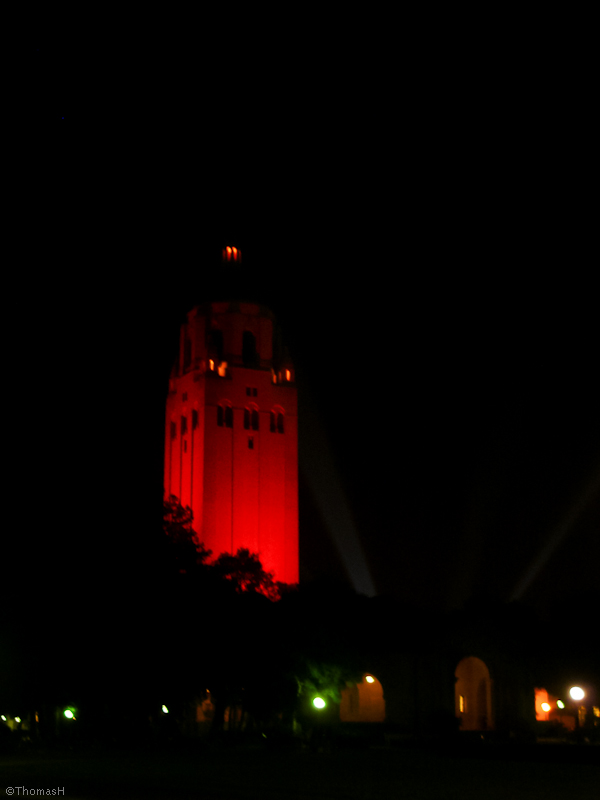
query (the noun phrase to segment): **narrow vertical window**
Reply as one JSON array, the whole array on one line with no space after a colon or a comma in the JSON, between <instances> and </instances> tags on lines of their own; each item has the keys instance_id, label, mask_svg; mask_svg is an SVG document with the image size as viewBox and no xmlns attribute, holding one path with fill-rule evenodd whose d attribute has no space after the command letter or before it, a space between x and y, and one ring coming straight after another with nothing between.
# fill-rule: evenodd
<instances>
[{"instance_id":1,"label":"narrow vertical window","mask_svg":"<svg viewBox=\"0 0 600 800\"><path fill-rule=\"evenodd\" d=\"M282 434L284 433L284 416L282 413L278 413L277 418L277 431Z\"/></svg>"},{"instance_id":2,"label":"narrow vertical window","mask_svg":"<svg viewBox=\"0 0 600 800\"><path fill-rule=\"evenodd\" d=\"M245 407L244 412L244 429L248 430L250 427L250 409Z\"/></svg>"},{"instance_id":3,"label":"narrow vertical window","mask_svg":"<svg viewBox=\"0 0 600 800\"><path fill-rule=\"evenodd\" d=\"M270 432L276 432L276 416L274 411L270 411Z\"/></svg>"},{"instance_id":4,"label":"narrow vertical window","mask_svg":"<svg viewBox=\"0 0 600 800\"><path fill-rule=\"evenodd\" d=\"M192 429L194 430L198 428L198 411L196 410L192 410Z\"/></svg>"},{"instance_id":5,"label":"narrow vertical window","mask_svg":"<svg viewBox=\"0 0 600 800\"><path fill-rule=\"evenodd\" d=\"M259 415L258 410L254 409L253 408L251 418L252 416L252 429L256 431L260 430L259 429Z\"/></svg>"},{"instance_id":6,"label":"narrow vertical window","mask_svg":"<svg viewBox=\"0 0 600 800\"><path fill-rule=\"evenodd\" d=\"M222 406L218 404L217 409L217 425L222 427L224 423L224 410Z\"/></svg>"},{"instance_id":7,"label":"narrow vertical window","mask_svg":"<svg viewBox=\"0 0 600 800\"><path fill-rule=\"evenodd\" d=\"M224 344L222 330L214 329L209 332L207 339L208 339L207 344L209 358L219 363L223 360Z\"/></svg>"},{"instance_id":8,"label":"narrow vertical window","mask_svg":"<svg viewBox=\"0 0 600 800\"><path fill-rule=\"evenodd\" d=\"M185 416L181 416L181 434L182 436L186 434L187 432L187 417Z\"/></svg>"},{"instance_id":9,"label":"narrow vertical window","mask_svg":"<svg viewBox=\"0 0 600 800\"><path fill-rule=\"evenodd\" d=\"M242 352L242 358L244 366L252 368L258 366L258 355L256 351L256 340L254 335L250 331L246 331L243 333Z\"/></svg>"},{"instance_id":10,"label":"narrow vertical window","mask_svg":"<svg viewBox=\"0 0 600 800\"><path fill-rule=\"evenodd\" d=\"M225 413L225 423L226 427L232 428L233 426L233 408L230 406L226 406Z\"/></svg>"},{"instance_id":11,"label":"narrow vertical window","mask_svg":"<svg viewBox=\"0 0 600 800\"><path fill-rule=\"evenodd\" d=\"M249 449L254 449L254 441L252 436L249 436L248 439L248 445Z\"/></svg>"}]
</instances>

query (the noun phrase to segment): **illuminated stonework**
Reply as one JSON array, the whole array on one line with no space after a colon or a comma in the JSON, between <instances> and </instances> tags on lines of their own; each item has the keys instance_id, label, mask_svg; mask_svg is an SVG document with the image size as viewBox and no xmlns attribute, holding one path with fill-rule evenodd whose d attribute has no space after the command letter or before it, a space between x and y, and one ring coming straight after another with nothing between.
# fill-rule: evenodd
<instances>
[{"instance_id":1,"label":"illuminated stonework","mask_svg":"<svg viewBox=\"0 0 600 800\"><path fill-rule=\"evenodd\" d=\"M275 581L298 583L298 502L297 399L294 368L280 343L274 317L268 309L252 303L206 303L192 310L181 328L179 354L170 378L166 415L164 491L178 497L182 505L191 507L198 537L216 558L222 552L235 553L240 547L258 553L264 568L274 573Z\"/></svg>"},{"instance_id":2,"label":"illuminated stonework","mask_svg":"<svg viewBox=\"0 0 600 800\"><path fill-rule=\"evenodd\" d=\"M384 722L386 714L383 688L379 680L370 674L365 674L361 683L346 687L341 691L340 718L341 722Z\"/></svg>"},{"instance_id":3,"label":"illuminated stonework","mask_svg":"<svg viewBox=\"0 0 600 800\"><path fill-rule=\"evenodd\" d=\"M470 656L462 659L457 666L455 673L455 714L460 719L460 730L490 730L494 728L494 722L492 712L492 689L490 675L487 665L479 658Z\"/></svg>"}]
</instances>

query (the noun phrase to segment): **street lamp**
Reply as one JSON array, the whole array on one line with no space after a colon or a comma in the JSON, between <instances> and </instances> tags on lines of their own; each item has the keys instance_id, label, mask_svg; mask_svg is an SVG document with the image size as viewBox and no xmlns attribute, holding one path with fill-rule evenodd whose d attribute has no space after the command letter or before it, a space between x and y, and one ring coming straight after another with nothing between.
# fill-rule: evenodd
<instances>
[{"instance_id":1,"label":"street lamp","mask_svg":"<svg viewBox=\"0 0 600 800\"><path fill-rule=\"evenodd\" d=\"M325 700L323 698L319 697L315 697L313 700L313 704L317 709L321 709L325 708L326 704Z\"/></svg>"},{"instance_id":2,"label":"street lamp","mask_svg":"<svg viewBox=\"0 0 600 800\"><path fill-rule=\"evenodd\" d=\"M582 727L585 723L585 707L577 705L575 711L575 722L576 730L579 736ZM578 686L574 686L569 691L570 697L577 702L583 700L585 693L583 689Z\"/></svg>"}]
</instances>

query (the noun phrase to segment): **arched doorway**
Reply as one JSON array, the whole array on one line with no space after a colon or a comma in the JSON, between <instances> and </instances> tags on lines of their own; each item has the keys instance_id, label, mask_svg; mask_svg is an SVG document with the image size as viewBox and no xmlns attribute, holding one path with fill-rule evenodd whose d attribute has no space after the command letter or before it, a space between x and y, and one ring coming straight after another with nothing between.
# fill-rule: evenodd
<instances>
[{"instance_id":1,"label":"arched doorway","mask_svg":"<svg viewBox=\"0 0 600 800\"><path fill-rule=\"evenodd\" d=\"M343 689L341 693L340 712L340 721L345 722L385 722L385 702L382 685L378 679L370 673L364 673L361 683Z\"/></svg>"},{"instance_id":2,"label":"arched doorway","mask_svg":"<svg viewBox=\"0 0 600 800\"><path fill-rule=\"evenodd\" d=\"M488 668L482 660L476 657L470 656L460 660L455 672L455 712L460 721L460 730L490 730L494 727L492 711L492 684Z\"/></svg>"}]
</instances>

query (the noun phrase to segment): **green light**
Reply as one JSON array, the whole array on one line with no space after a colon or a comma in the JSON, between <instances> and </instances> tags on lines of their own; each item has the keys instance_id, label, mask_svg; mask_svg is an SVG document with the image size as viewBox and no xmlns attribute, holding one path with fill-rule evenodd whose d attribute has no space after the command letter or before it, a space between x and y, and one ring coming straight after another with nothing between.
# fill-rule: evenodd
<instances>
[{"instance_id":1,"label":"green light","mask_svg":"<svg viewBox=\"0 0 600 800\"><path fill-rule=\"evenodd\" d=\"M74 715L71 709L65 709L64 714L64 716L68 719L73 719Z\"/></svg>"},{"instance_id":2,"label":"green light","mask_svg":"<svg viewBox=\"0 0 600 800\"><path fill-rule=\"evenodd\" d=\"M326 705L326 704L323 698L319 697L315 697L313 700L313 705L318 709L323 709Z\"/></svg>"},{"instance_id":3,"label":"green light","mask_svg":"<svg viewBox=\"0 0 600 800\"><path fill-rule=\"evenodd\" d=\"M557 703L558 708L563 709L565 708L565 706L562 700L558 700Z\"/></svg>"},{"instance_id":4,"label":"green light","mask_svg":"<svg viewBox=\"0 0 600 800\"><path fill-rule=\"evenodd\" d=\"M169 712L168 707L167 709L166 705L162 705L162 710L164 714L168 714Z\"/></svg>"},{"instance_id":5,"label":"green light","mask_svg":"<svg viewBox=\"0 0 600 800\"><path fill-rule=\"evenodd\" d=\"M16 723L21 723L21 718L17 716L17 717L14 718Z\"/></svg>"}]
</instances>

